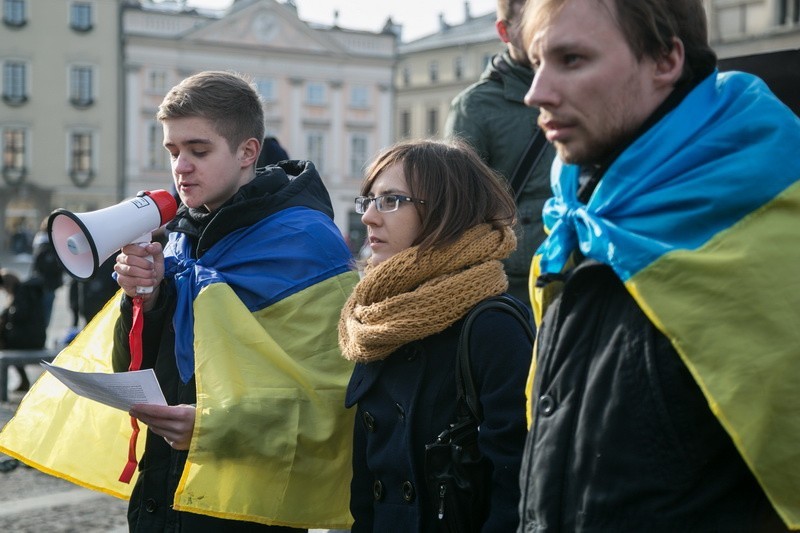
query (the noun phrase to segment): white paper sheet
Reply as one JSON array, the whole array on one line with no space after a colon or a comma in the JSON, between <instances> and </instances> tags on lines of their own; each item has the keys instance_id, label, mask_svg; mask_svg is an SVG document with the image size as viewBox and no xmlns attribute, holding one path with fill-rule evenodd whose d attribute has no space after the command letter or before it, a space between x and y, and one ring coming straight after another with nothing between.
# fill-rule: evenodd
<instances>
[{"instance_id":1,"label":"white paper sheet","mask_svg":"<svg viewBox=\"0 0 800 533\"><path fill-rule=\"evenodd\" d=\"M135 404L144 404L167 405L165 399L152 369L114 373L88 373L69 370L43 361L41 366L78 395L127 412Z\"/></svg>"}]
</instances>

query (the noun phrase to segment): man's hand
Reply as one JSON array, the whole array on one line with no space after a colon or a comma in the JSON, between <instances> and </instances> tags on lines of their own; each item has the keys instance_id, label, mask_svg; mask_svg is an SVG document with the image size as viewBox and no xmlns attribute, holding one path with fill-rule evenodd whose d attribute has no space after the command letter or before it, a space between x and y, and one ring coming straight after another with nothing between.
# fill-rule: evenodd
<instances>
[{"instance_id":1,"label":"man's hand","mask_svg":"<svg viewBox=\"0 0 800 533\"><path fill-rule=\"evenodd\" d=\"M196 407L189 405L165 406L146 404L136 404L130 409L129 414L147 425L152 432L164 438L169 445L176 450L188 450L192 435L195 422Z\"/></svg>"},{"instance_id":2,"label":"man's hand","mask_svg":"<svg viewBox=\"0 0 800 533\"><path fill-rule=\"evenodd\" d=\"M129 244L123 247L117 256L114 268L117 275L117 283L129 297L142 296L145 311L152 309L157 299L160 284L164 277L164 259L162 245L156 241L144 246L137 244ZM153 292L146 294L137 294L136 287L153 287Z\"/></svg>"}]
</instances>

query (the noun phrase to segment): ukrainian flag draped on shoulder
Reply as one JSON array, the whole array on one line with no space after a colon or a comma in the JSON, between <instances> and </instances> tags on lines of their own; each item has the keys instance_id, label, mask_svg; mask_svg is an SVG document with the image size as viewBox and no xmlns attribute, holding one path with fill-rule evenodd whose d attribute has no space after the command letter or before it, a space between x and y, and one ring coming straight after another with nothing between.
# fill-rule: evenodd
<instances>
[{"instance_id":1,"label":"ukrainian flag draped on shoulder","mask_svg":"<svg viewBox=\"0 0 800 533\"><path fill-rule=\"evenodd\" d=\"M534 259L531 278L563 272L573 251L611 266L648 317L669 339L704 392L708 402L781 517L790 527L800 528L800 352L800 136L800 120L772 94L761 80L745 73L715 73L700 83L679 105L628 147L610 167L586 205L577 200L579 167L555 161L551 180L555 196L545 206L545 222L551 232ZM534 289L532 297L540 321L549 299L546 287Z\"/></svg>"},{"instance_id":2,"label":"ukrainian flag draped on shoulder","mask_svg":"<svg viewBox=\"0 0 800 533\"><path fill-rule=\"evenodd\" d=\"M197 392L197 416L188 458L174 501L175 509L226 518L299 527L347 528L352 523L349 510L352 413L344 408L344 393L352 368L340 355L337 336L338 313L359 278L350 268L350 253L329 217L311 209L296 207L277 212L252 226L230 233L197 261L187 253L189 244L183 234L172 234L166 250L168 275L174 279L179 297L175 314L177 363L185 381L194 373ZM37 467L83 485L123 497L129 496L129 487L116 481L127 451L127 414L112 409L90 427L76 427L69 412L66 423L52 420L41 403L35 403L34 414L56 428L43 437L35 434L36 449L59 445L46 460L31 460ZM0 444L27 458L32 443L15 428L6 426ZM108 472L85 472L101 457L120 451ZM27 397L14 419L31 432ZM84 458L52 468L47 461L76 453ZM70 347L59 356L65 367L83 356ZM104 324L114 328L116 305L104 310ZM122 439L109 440L104 432L121 424ZM110 367L110 343L101 363ZM80 405L96 413L98 404ZM110 328L101 335L111 340ZM88 455L91 465L82 465Z\"/></svg>"}]
</instances>

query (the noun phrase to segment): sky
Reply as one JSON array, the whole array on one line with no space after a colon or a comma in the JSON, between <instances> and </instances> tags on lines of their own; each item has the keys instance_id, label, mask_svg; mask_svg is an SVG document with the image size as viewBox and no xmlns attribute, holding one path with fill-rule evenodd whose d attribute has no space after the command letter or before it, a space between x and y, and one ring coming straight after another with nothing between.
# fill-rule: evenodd
<instances>
[{"instance_id":1,"label":"sky","mask_svg":"<svg viewBox=\"0 0 800 533\"><path fill-rule=\"evenodd\" d=\"M402 40L406 42L439 31L439 14L443 12L445 22L452 25L464 23L465 15L465 0L295 0L300 18L305 21L329 25L333 25L335 9L339 11L338 25L344 28L379 32L390 15L393 21L403 26ZM472 17L483 15L496 9L496 0L469 0ZM230 5L233 0L188 0L186 4L201 7L223 8Z\"/></svg>"}]
</instances>

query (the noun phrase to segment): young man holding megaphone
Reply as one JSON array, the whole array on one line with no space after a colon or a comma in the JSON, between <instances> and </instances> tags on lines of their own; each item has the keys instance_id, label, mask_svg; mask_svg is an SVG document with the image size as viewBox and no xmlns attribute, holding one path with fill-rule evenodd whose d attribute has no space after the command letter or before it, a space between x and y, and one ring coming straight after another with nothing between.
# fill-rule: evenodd
<instances>
[{"instance_id":1,"label":"young man holding megaphone","mask_svg":"<svg viewBox=\"0 0 800 533\"><path fill-rule=\"evenodd\" d=\"M136 404L129 413L107 408L79 418L75 408L63 414L59 456L81 456L64 469L37 459L25 461L88 487L131 499L128 514L130 531L291 531L312 528L347 528L350 524L347 496L349 492L352 416L344 408L344 393L352 367L340 356L337 340L338 313L358 278L350 267L351 255L336 225L328 193L311 161L288 161L255 172L264 132L262 104L252 85L239 76L224 72L203 72L186 78L166 95L156 114L164 129L164 145L171 155L174 185L182 203L168 226L168 243L126 244L116 258L115 273L124 295L120 305L108 305L64 352L76 359L100 352L98 366L119 372L138 367L154 369L168 406ZM137 420L148 426L142 459L135 455ZM109 424L113 440L98 439L99 421ZM125 481L125 457L129 475L139 458L133 491ZM94 346L105 339L108 357ZM10 448L0 437L0 447Z\"/></svg>"}]
</instances>

